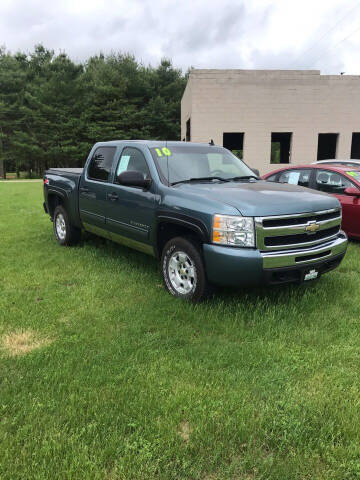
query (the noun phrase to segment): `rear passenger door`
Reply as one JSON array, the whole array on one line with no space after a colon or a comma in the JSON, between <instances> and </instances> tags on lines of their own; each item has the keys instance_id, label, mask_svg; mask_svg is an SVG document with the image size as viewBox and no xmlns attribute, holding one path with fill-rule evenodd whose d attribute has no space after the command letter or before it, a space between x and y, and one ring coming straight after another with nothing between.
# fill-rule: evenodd
<instances>
[{"instance_id":1,"label":"rear passenger door","mask_svg":"<svg viewBox=\"0 0 360 480\"><path fill-rule=\"evenodd\" d=\"M106 186L110 179L111 171L116 151L116 147L108 146L99 146L93 153L84 173L81 178L79 189L79 203L80 217L85 228L87 224L104 228L107 201L106 196Z\"/></svg>"}]
</instances>

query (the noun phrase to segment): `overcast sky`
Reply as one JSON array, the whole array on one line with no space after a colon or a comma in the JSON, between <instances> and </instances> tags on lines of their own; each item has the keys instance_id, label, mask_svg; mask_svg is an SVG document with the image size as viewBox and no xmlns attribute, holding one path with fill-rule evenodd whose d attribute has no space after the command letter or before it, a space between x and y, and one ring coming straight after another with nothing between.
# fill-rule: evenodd
<instances>
[{"instance_id":1,"label":"overcast sky","mask_svg":"<svg viewBox=\"0 0 360 480\"><path fill-rule=\"evenodd\" d=\"M36 43L40 43L56 52L65 51L76 61L83 61L89 56L100 52L109 53L113 51L130 52L145 64L156 65L162 57L170 57L175 65L186 70L190 65L196 68L319 69L324 73L360 74L360 0L354 0L139 0L0 0L0 45L4 45L12 52L17 50L30 51Z\"/></svg>"}]
</instances>

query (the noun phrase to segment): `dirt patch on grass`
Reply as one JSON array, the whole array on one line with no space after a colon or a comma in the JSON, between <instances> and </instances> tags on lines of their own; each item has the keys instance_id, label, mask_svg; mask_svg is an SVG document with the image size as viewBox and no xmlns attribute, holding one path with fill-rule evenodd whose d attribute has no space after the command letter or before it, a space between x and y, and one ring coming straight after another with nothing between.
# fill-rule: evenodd
<instances>
[{"instance_id":1,"label":"dirt patch on grass","mask_svg":"<svg viewBox=\"0 0 360 480\"><path fill-rule=\"evenodd\" d=\"M181 438L184 442L184 443L188 443L190 439L191 431L192 430L190 425L188 421L182 421L179 425L178 429L178 433Z\"/></svg>"},{"instance_id":2,"label":"dirt patch on grass","mask_svg":"<svg viewBox=\"0 0 360 480\"><path fill-rule=\"evenodd\" d=\"M42 337L36 332L32 330L19 330L12 333L8 334L2 336L1 341L2 346L8 355L13 356L18 356L26 354L34 350L52 343L51 339Z\"/></svg>"}]
</instances>

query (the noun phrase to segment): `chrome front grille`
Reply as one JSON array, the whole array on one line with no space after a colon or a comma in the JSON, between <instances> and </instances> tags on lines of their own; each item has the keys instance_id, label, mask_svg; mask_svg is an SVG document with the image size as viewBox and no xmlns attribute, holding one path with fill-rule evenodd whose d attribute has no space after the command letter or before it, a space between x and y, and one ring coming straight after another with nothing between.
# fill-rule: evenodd
<instances>
[{"instance_id":1,"label":"chrome front grille","mask_svg":"<svg viewBox=\"0 0 360 480\"><path fill-rule=\"evenodd\" d=\"M255 222L258 250L265 251L300 249L324 244L337 236L341 227L341 209L333 209L329 210L299 214L277 216L255 217Z\"/></svg>"}]
</instances>

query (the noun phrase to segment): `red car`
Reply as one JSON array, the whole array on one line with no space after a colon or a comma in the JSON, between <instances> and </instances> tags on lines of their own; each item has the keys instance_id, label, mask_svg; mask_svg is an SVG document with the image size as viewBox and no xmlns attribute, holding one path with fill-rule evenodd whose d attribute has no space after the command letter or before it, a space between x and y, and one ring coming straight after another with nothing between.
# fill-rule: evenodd
<instances>
[{"instance_id":1,"label":"red car","mask_svg":"<svg viewBox=\"0 0 360 480\"><path fill-rule=\"evenodd\" d=\"M262 176L264 180L282 183L287 183L301 186L321 191L333 195L338 198L341 203L343 216L342 223L342 227L349 237L360 239L360 166L349 166L334 163L330 164L315 164L287 166Z\"/></svg>"}]
</instances>

